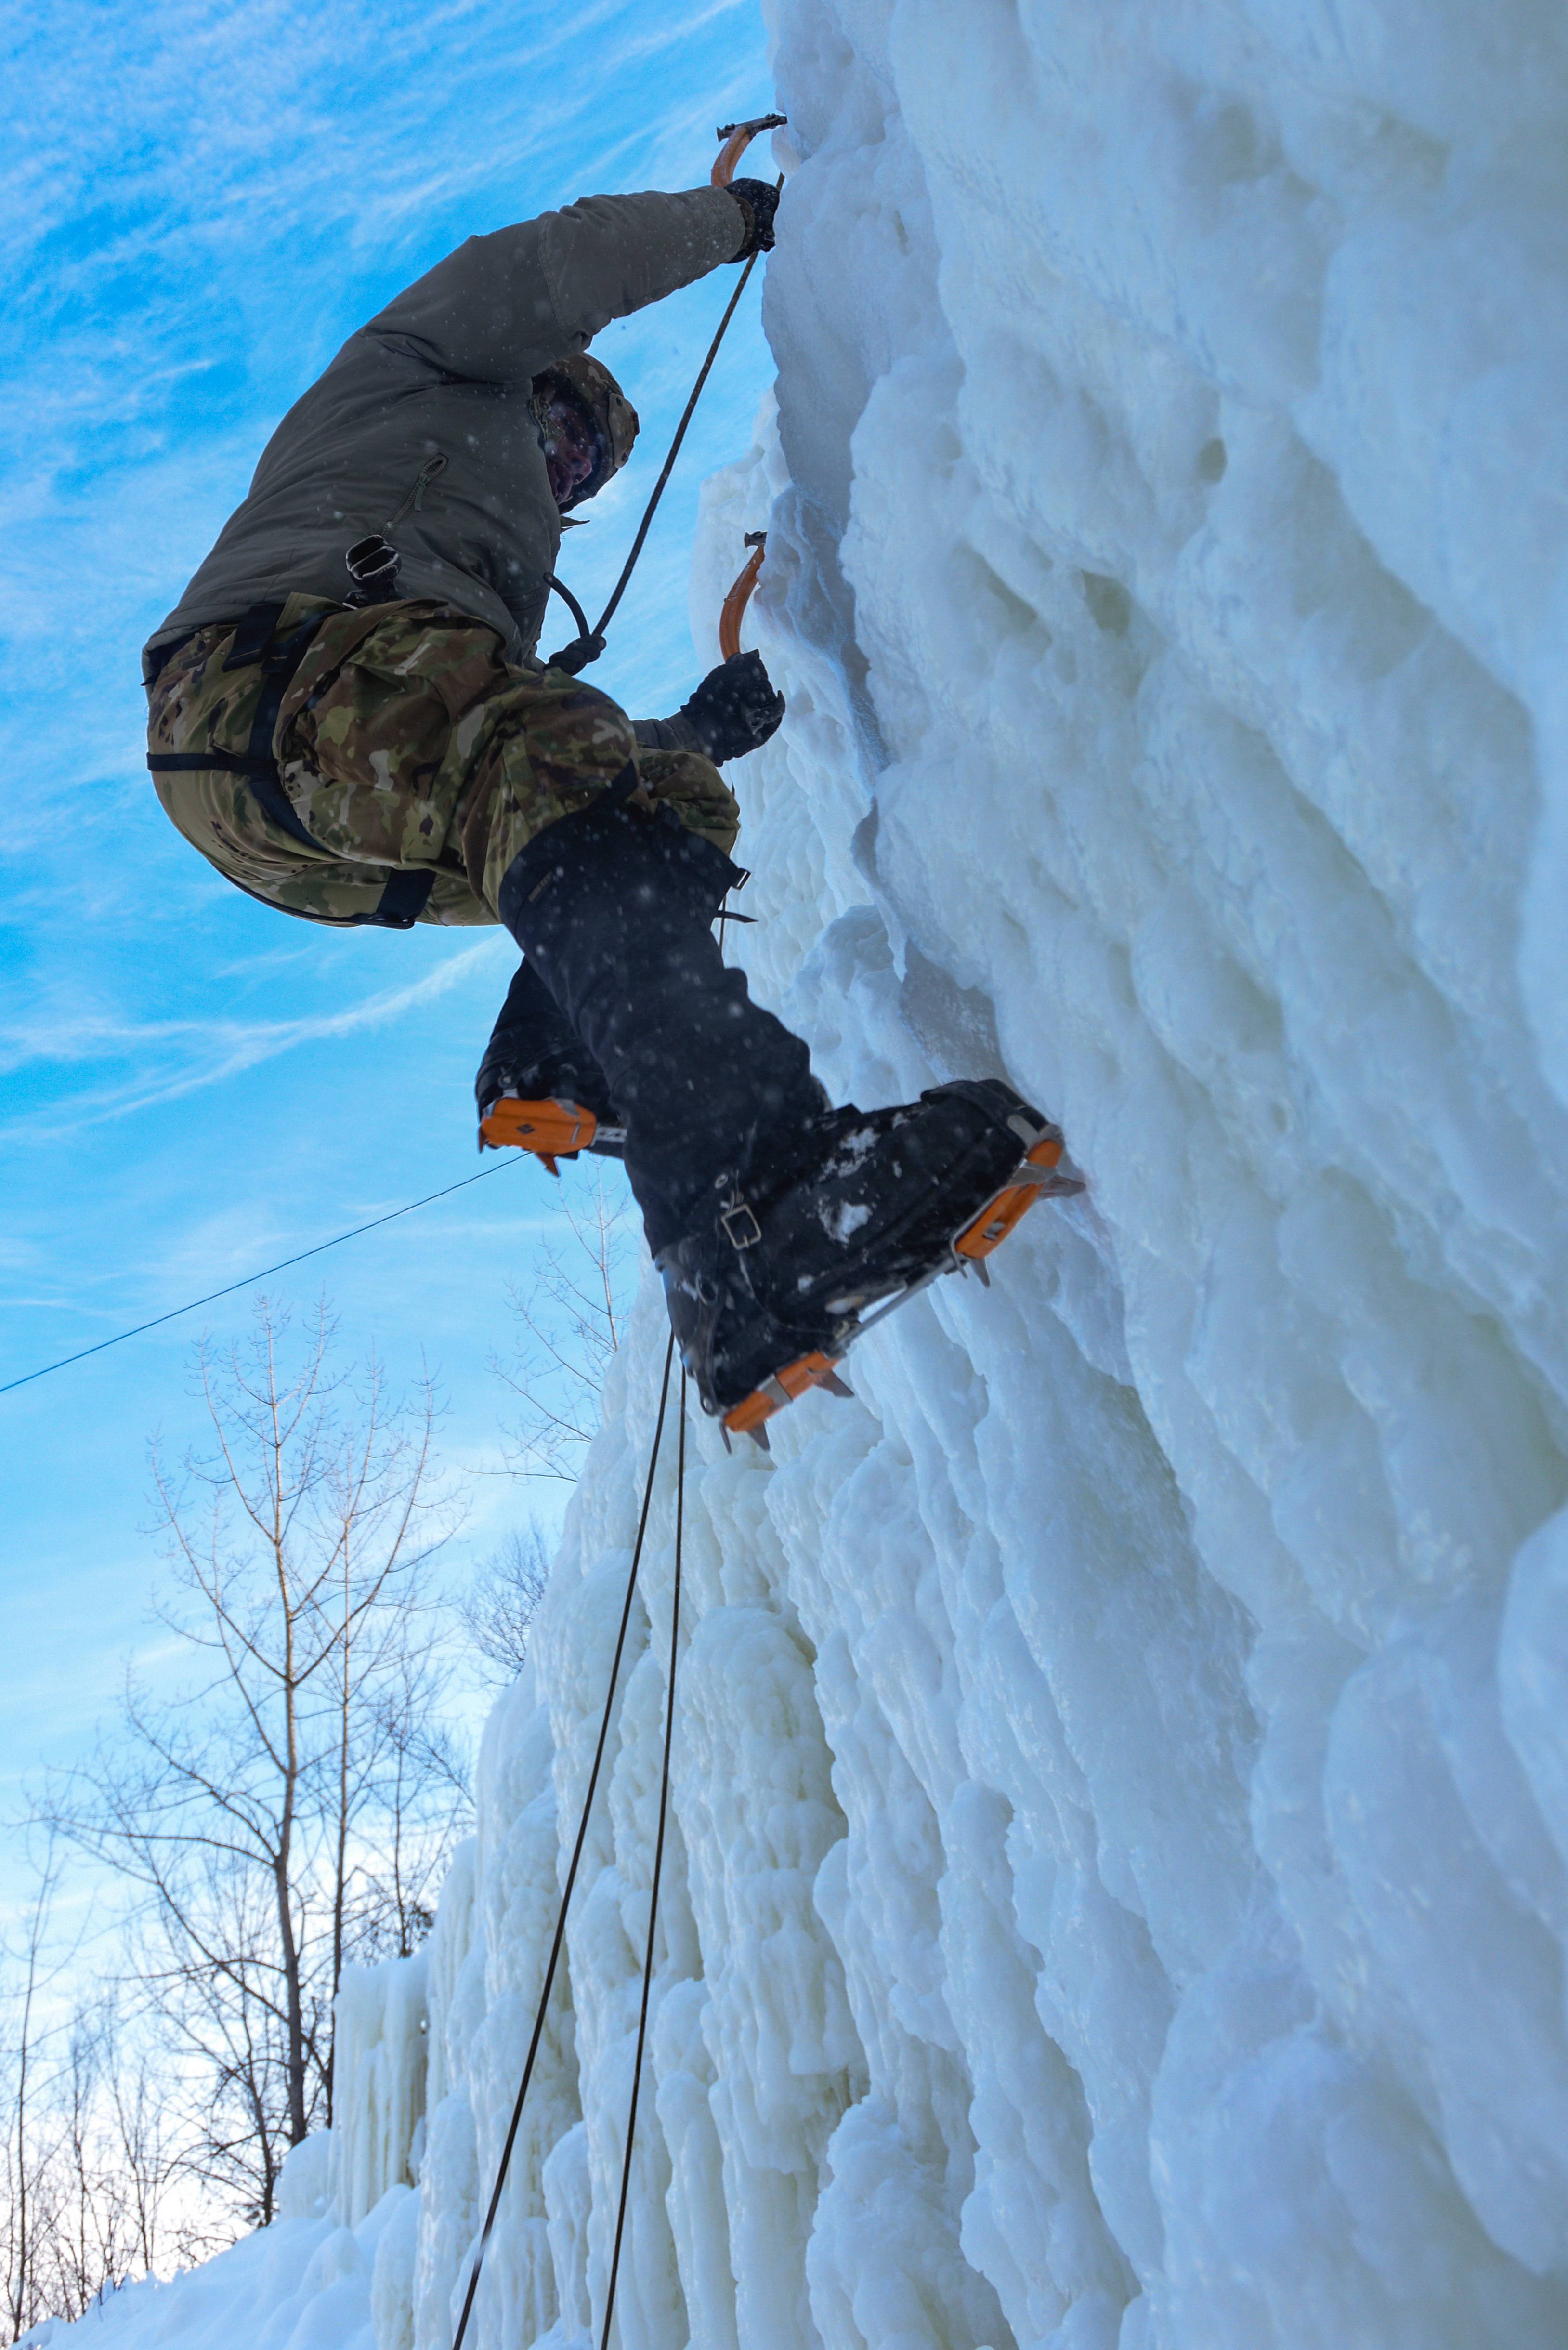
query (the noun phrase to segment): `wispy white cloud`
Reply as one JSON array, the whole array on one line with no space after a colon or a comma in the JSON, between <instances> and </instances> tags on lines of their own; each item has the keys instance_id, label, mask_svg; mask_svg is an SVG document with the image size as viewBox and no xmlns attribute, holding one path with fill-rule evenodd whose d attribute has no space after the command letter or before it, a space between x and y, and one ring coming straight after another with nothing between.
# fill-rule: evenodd
<instances>
[{"instance_id":1,"label":"wispy white cloud","mask_svg":"<svg viewBox=\"0 0 1568 2350\"><path fill-rule=\"evenodd\" d=\"M513 958L511 944L491 937L454 954L410 984L381 990L339 1010L282 1021L196 1020L131 1022L97 1005L0 1026L0 1068L15 1069L40 1061L55 1066L142 1055L164 1065L174 1053L184 1064L173 1073L139 1074L117 1087L95 1091L89 1100L56 1103L0 1126L0 1141L47 1132L52 1139L182 1097L311 1044L386 1025L464 983L477 970Z\"/></svg>"},{"instance_id":2,"label":"wispy white cloud","mask_svg":"<svg viewBox=\"0 0 1568 2350\"><path fill-rule=\"evenodd\" d=\"M402 1206L406 1195L365 1182L335 1201L332 1217L305 1221L280 1211L258 1218L254 1201L236 1202L200 1220L164 1246L151 1250L136 1268L137 1291L144 1296L177 1303L181 1296L201 1294L233 1281L248 1284L257 1269ZM440 1206L440 1224L420 1224L418 1243L423 1254L440 1253L450 1261L480 1253L489 1256L501 1246L511 1252L560 1229L558 1211L541 1199L544 1178L522 1159L491 1166L497 1179ZM308 1295L334 1283L333 1259L325 1254L292 1274ZM74 1295L68 1310L95 1315L111 1326L124 1317L123 1293L114 1303L97 1306ZM501 1196L506 1203L486 1214L464 1206L464 1201Z\"/></svg>"}]
</instances>

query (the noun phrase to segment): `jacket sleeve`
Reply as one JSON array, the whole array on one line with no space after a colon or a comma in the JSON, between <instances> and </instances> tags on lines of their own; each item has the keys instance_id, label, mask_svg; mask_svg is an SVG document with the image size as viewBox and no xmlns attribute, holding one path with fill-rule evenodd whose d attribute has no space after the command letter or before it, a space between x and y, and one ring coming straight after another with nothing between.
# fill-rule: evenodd
<instances>
[{"instance_id":1,"label":"jacket sleeve","mask_svg":"<svg viewBox=\"0 0 1568 2350\"><path fill-rule=\"evenodd\" d=\"M736 257L746 226L736 203L723 189L709 187L682 192L589 197L535 220L469 240L389 305L366 328L367 335L410 350L450 375L478 381L509 382L530 378L555 360L583 348L609 320L628 315Z\"/></svg>"}]
</instances>

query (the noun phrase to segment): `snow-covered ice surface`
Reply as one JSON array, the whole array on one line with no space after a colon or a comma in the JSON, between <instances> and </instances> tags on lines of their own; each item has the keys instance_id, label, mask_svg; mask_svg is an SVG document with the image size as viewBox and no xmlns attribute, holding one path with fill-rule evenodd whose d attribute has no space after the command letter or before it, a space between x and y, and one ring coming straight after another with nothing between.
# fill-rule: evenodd
<instances>
[{"instance_id":1,"label":"snow-covered ice surface","mask_svg":"<svg viewBox=\"0 0 1568 2350\"><path fill-rule=\"evenodd\" d=\"M765 298L780 385L752 461L711 484L693 604L705 633L751 526L771 533L754 630L792 705L784 735L740 770L756 988L808 1035L832 1089L872 1106L954 1073L1003 1072L1064 1126L1088 1198L1036 1211L1000 1258L994 1288L948 1282L856 1353L854 1404L813 1398L777 1421L772 1462L694 1433L672 1840L619 2322L625 2350L1527 2350L1568 2340L1568 19L1546 0L774 0L790 181ZM442 2350L524 2051L610 1650L650 1437L664 1329L645 1293L536 1633L535 1661L486 1733L479 1828L421 1961L349 1984L337 2143L301 2182L278 2240L112 2307L104 2343L199 2345L220 2278L234 2280L225 2344ZM665 1448L610 1780L478 2309L483 2350L577 2350L602 2308L647 1908L670 1592L673 1465Z\"/></svg>"}]
</instances>

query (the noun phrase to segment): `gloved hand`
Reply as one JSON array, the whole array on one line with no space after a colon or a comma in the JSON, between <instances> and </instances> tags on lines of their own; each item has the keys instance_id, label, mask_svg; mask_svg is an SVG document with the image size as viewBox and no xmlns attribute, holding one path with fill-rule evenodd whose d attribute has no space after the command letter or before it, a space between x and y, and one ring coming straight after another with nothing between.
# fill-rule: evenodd
<instances>
[{"instance_id":1,"label":"gloved hand","mask_svg":"<svg viewBox=\"0 0 1568 2350\"><path fill-rule=\"evenodd\" d=\"M770 252L774 246L774 221L778 201L778 191L773 184L751 178L738 178L729 182L728 191L736 201L746 220L746 237L733 258L743 259L758 252Z\"/></svg>"},{"instance_id":2,"label":"gloved hand","mask_svg":"<svg viewBox=\"0 0 1568 2350\"><path fill-rule=\"evenodd\" d=\"M752 751L774 735L784 715L784 698L774 689L759 652L753 650L735 655L711 671L678 712L693 728L701 750L717 764Z\"/></svg>"}]
</instances>

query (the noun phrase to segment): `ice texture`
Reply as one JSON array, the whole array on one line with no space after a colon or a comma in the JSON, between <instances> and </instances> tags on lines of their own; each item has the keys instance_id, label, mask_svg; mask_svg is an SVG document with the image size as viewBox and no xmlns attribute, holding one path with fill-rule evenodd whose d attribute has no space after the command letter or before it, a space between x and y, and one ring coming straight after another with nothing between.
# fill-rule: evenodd
<instances>
[{"instance_id":1,"label":"ice texture","mask_svg":"<svg viewBox=\"0 0 1568 2350\"><path fill-rule=\"evenodd\" d=\"M854 1402L812 1397L777 1420L771 1461L692 1423L673 1819L618 2332L638 2350L1534 2350L1568 2341L1568 17L1538 0L772 1L787 184L764 299L779 382L750 459L709 484L692 602L703 649L749 527L770 533L751 630L790 702L783 733L739 766L755 989L806 1035L835 1097L875 1107L950 1075L1002 1074L1063 1125L1087 1196L1035 1211L997 1259L995 1286L944 1282L853 1356ZM650 1440L665 1326L643 1294L536 1629L533 1663L488 1727L478 1824L420 1960L350 1982L342 2009L338 2132L277 2229L178 2285L121 2296L104 2334L196 2350L221 2278L234 2280L223 2343L443 2350L518 2076L596 1725ZM555 2008L479 2300L476 2350L578 2350L601 2315L647 1916L671 1583L672 1461L667 1442L613 1747Z\"/></svg>"}]
</instances>

